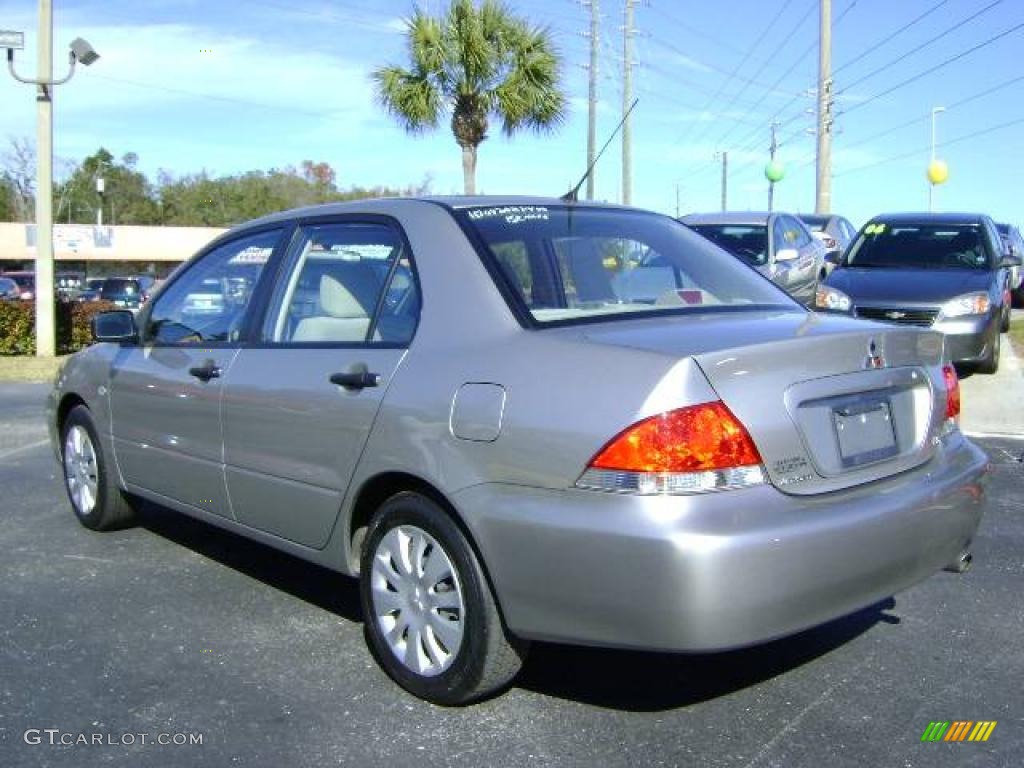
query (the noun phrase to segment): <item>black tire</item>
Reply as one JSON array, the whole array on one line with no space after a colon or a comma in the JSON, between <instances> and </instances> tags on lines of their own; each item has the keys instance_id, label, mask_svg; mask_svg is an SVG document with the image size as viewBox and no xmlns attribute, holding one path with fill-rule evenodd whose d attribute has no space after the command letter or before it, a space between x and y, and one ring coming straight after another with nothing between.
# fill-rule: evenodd
<instances>
[{"instance_id":1,"label":"black tire","mask_svg":"<svg viewBox=\"0 0 1024 768\"><path fill-rule=\"evenodd\" d=\"M415 696L445 706L467 704L491 694L506 686L520 670L529 644L508 636L490 587L475 552L454 520L437 504L419 493L401 492L384 502L371 520L361 555L360 597L364 614L364 635L377 662L392 679ZM444 594L461 595L461 615L456 623L462 634L455 649L440 648L447 660L435 663L436 670L426 675L406 664L386 638L385 624L391 623L393 641L432 663L436 661L428 651L428 644L442 635L427 634L425 625L441 616L429 603L428 594ZM434 539L408 570L407 564L398 565L388 554L399 533L428 534L418 540ZM444 557L436 562L450 567L453 575L430 586L426 570L435 555L434 542ZM374 601L384 594L401 607L385 613L382 603L380 616ZM418 644L411 647L405 638L412 638L415 630ZM408 586L419 578L414 597ZM423 631L411 629L418 620ZM414 553L409 543L410 564ZM437 590L445 582L450 588ZM373 597L376 583L378 598ZM424 570L420 576L411 575Z\"/></svg>"},{"instance_id":2,"label":"black tire","mask_svg":"<svg viewBox=\"0 0 1024 768\"><path fill-rule=\"evenodd\" d=\"M989 354L984 361L979 364L977 369L980 373L987 374L993 374L997 372L999 367L1001 348L1001 334L997 331L993 336L993 340L990 349Z\"/></svg>"},{"instance_id":3,"label":"black tire","mask_svg":"<svg viewBox=\"0 0 1024 768\"><path fill-rule=\"evenodd\" d=\"M133 501L118 487L114 470L105 456L89 410L80 404L70 411L61 429L61 451L64 485L74 513L83 526L96 531L106 531L126 527L134 523L136 511ZM91 504L75 489L88 480L95 486ZM88 440L88 447L82 442L75 442ZM92 459L87 458L91 452Z\"/></svg>"},{"instance_id":4,"label":"black tire","mask_svg":"<svg viewBox=\"0 0 1024 768\"><path fill-rule=\"evenodd\" d=\"M1011 300L1007 301L1002 313L1000 327L1000 332L1005 333L1009 331L1011 318Z\"/></svg>"}]
</instances>

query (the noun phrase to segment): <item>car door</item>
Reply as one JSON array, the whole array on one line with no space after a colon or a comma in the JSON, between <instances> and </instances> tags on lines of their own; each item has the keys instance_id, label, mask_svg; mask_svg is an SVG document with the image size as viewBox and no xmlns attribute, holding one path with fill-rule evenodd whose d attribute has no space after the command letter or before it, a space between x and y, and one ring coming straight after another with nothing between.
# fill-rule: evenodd
<instances>
[{"instance_id":1,"label":"car door","mask_svg":"<svg viewBox=\"0 0 1024 768\"><path fill-rule=\"evenodd\" d=\"M407 243L394 222L380 218L334 219L305 223L296 233L267 309L258 341L241 349L224 380L223 415L227 487L239 522L313 548L325 544L387 388L411 341L419 316L419 289Z\"/></svg>"},{"instance_id":2,"label":"car door","mask_svg":"<svg viewBox=\"0 0 1024 768\"><path fill-rule=\"evenodd\" d=\"M240 330L248 312L251 295L283 231L279 227L235 238L202 255L174 279L140 318L141 344L121 348L109 383L115 456L129 489L154 494L218 515L232 517L223 476L223 451L220 415L222 382L238 352ZM213 284L220 286L219 301L201 304L194 298Z\"/></svg>"}]
</instances>

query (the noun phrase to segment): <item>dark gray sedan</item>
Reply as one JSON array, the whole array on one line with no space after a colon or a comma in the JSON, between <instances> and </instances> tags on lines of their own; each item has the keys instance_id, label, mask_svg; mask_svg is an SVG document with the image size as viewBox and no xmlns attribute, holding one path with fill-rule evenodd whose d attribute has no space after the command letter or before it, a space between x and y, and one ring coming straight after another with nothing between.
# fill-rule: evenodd
<instances>
[{"instance_id":1,"label":"dark gray sedan","mask_svg":"<svg viewBox=\"0 0 1024 768\"><path fill-rule=\"evenodd\" d=\"M686 215L681 221L723 249L756 269L781 287L801 303L808 304L813 302L818 281L826 276L825 247L796 216L780 212L722 212Z\"/></svg>"},{"instance_id":2,"label":"dark gray sedan","mask_svg":"<svg viewBox=\"0 0 1024 768\"><path fill-rule=\"evenodd\" d=\"M67 360L48 401L48 422L72 508L80 523L96 531L130 524L140 498L157 503L359 579L366 637L383 669L410 692L441 704L466 703L501 688L518 672L532 639L674 651L727 649L787 635L860 609L949 567L963 571L982 512L986 456L958 430L959 392L955 371L943 362L941 334L811 313L773 284L671 218L650 212L540 198L480 198L364 200L285 212L245 224L221 236L174 274L140 310L99 314L94 329L99 342Z\"/></svg>"},{"instance_id":3,"label":"dark gray sedan","mask_svg":"<svg viewBox=\"0 0 1024 768\"><path fill-rule=\"evenodd\" d=\"M993 374L999 367L1002 332L1008 331L1010 316L1010 269L1021 264L1020 257L1007 254L992 219L981 214L894 214L875 217L864 226L838 266L819 289L816 301L817 308L895 324L931 327L944 332L948 359Z\"/></svg>"}]
</instances>

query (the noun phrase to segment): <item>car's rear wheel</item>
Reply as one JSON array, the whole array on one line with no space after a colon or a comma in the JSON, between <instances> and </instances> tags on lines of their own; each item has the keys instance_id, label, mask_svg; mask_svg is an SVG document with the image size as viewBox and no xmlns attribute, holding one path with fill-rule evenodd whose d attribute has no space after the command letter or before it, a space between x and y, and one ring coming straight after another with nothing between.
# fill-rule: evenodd
<instances>
[{"instance_id":1,"label":"car's rear wheel","mask_svg":"<svg viewBox=\"0 0 1024 768\"><path fill-rule=\"evenodd\" d=\"M978 365L978 370L980 373L993 374L997 372L999 367L1001 348L1001 333L994 333L989 353L985 360Z\"/></svg>"},{"instance_id":2,"label":"car's rear wheel","mask_svg":"<svg viewBox=\"0 0 1024 768\"><path fill-rule=\"evenodd\" d=\"M134 521L135 510L132 502L117 485L112 468L104 455L90 412L85 406L80 405L73 408L67 416L62 429L61 451L65 487L74 512L82 525L93 530L111 530L129 525Z\"/></svg>"},{"instance_id":3,"label":"car's rear wheel","mask_svg":"<svg viewBox=\"0 0 1024 768\"><path fill-rule=\"evenodd\" d=\"M489 584L473 549L453 519L431 499L416 493L404 492L392 497L381 506L370 523L362 553L360 590L367 642L381 666L399 685L420 698L442 705L462 705L490 694L507 684L520 669L527 646L507 635Z\"/></svg>"},{"instance_id":4,"label":"car's rear wheel","mask_svg":"<svg viewBox=\"0 0 1024 768\"><path fill-rule=\"evenodd\" d=\"M1008 332L1010 327L1011 315L1012 295L1008 289L1005 294L1000 326L1000 331L1004 333Z\"/></svg>"}]
</instances>

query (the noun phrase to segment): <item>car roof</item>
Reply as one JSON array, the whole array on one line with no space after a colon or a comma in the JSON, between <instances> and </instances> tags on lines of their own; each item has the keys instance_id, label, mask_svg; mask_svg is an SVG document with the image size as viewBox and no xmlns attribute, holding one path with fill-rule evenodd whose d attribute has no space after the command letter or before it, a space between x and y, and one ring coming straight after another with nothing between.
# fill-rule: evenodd
<instances>
[{"instance_id":1,"label":"car roof","mask_svg":"<svg viewBox=\"0 0 1024 768\"><path fill-rule=\"evenodd\" d=\"M257 227L266 224L314 216L325 216L355 212L364 212L371 207L378 209L382 207L404 207L414 204L431 203L454 209L460 209L483 206L538 206L590 208L631 210L643 210L610 203L587 201L568 202L557 197L514 195L481 195L469 196L461 195L445 196L435 196L365 198L358 200L328 203L291 209L271 214L240 224L239 228Z\"/></svg>"},{"instance_id":2,"label":"car roof","mask_svg":"<svg viewBox=\"0 0 1024 768\"><path fill-rule=\"evenodd\" d=\"M683 216L680 220L687 225L714 224L743 224L752 225L756 224L765 225L770 215L793 215L782 211L724 211L712 213L693 213Z\"/></svg>"},{"instance_id":3,"label":"car roof","mask_svg":"<svg viewBox=\"0 0 1024 768\"><path fill-rule=\"evenodd\" d=\"M918 213L906 212L904 213L891 213L874 216L870 221L874 223L882 222L892 224L923 224L921 223L945 225L981 224L988 217L984 214L976 213L930 213L924 212Z\"/></svg>"}]
</instances>

